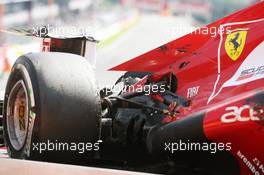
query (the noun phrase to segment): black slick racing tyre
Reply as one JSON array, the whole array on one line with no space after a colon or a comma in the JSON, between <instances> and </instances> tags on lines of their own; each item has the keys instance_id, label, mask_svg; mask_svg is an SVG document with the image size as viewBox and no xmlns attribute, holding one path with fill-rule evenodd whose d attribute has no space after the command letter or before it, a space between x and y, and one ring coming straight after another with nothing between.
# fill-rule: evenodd
<instances>
[{"instance_id":1,"label":"black slick racing tyre","mask_svg":"<svg viewBox=\"0 0 264 175\"><path fill-rule=\"evenodd\" d=\"M100 99L92 69L88 62L81 56L71 54L50 52L52 53L37 53L24 55L18 58L13 67L7 83L5 94L3 116L4 136L9 155L14 158L39 160L59 162L74 162L81 157L90 158L99 150L100 128L100 118L101 114Z\"/></svg>"}]
</instances>

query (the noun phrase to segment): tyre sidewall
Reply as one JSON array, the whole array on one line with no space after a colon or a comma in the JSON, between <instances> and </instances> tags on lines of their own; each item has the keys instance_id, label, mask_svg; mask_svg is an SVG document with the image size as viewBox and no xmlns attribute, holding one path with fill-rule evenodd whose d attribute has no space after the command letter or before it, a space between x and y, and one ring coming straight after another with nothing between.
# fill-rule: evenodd
<instances>
[{"instance_id":1,"label":"tyre sidewall","mask_svg":"<svg viewBox=\"0 0 264 175\"><path fill-rule=\"evenodd\" d=\"M9 154L12 158L25 159L29 159L29 157L33 158L33 155L29 155L32 153L32 142L33 142L32 138L38 139L36 132L32 131L37 127L34 127L37 117L36 117L38 112L36 107L35 109L35 106L39 104L38 103L35 99L37 99L38 93L37 94L38 87L37 82L31 80L36 80L36 77L31 77L36 75L36 73L31 62L26 58L28 57L20 57L16 62L13 67L9 78L7 84L5 92L4 107L4 116L3 120L4 128L4 135L5 141ZM26 135L26 139L22 148L19 150L14 149L14 148L11 143L9 137L7 130L7 118L6 120L7 114L7 104L11 90L13 87L19 80L23 81L26 87L28 97L28 125ZM34 137L31 136L34 135ZM35 139L34 142L36 141Z\"/></svg>"}]
</instances>

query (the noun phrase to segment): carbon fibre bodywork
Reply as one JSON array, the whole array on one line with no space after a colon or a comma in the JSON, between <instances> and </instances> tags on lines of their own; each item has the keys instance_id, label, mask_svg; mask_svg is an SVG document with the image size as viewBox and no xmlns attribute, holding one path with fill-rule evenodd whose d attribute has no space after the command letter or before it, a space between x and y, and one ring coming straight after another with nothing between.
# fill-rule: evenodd
<instances>
[{"instance_id":1,"label":"carbon fibre bodywork","mask_svg":"<svg viewBox=\"0 0 264 175\"><path fill-rule=\"evenodd\" d=\"M182 140L193 142L200 140L219 143L232 143L232 149L228 151L230 159L225 158L221 161L217 161L219 165L226 161L231 160L225 167L234 163L232 174L264 174L263 164L264 160L263 147L264 143L263 116L264 109L263 102L263 92L264 64L263 60L264 42L264 2L260 2L250 7L246 8L206 26L205 28L214 28L218 31L217 35L213 37L209 34L205 34L199 29L192 33L173 41L110 69L113 71L152 72L153 74L151 79L153 82L158 81L170 74L174 74L177 79L177 95L185 98L190 101L190 106L179 109L179 114L164 126L158 126L151 130L148 136L147 144L150 151L159 152L164 151L164 142L175 142ZM187 153L188 160L193 159L194 154ZM208 163L206 167L215 167ZM194 161L199 164L199 158Z\"/></svg>"}]
</instances>

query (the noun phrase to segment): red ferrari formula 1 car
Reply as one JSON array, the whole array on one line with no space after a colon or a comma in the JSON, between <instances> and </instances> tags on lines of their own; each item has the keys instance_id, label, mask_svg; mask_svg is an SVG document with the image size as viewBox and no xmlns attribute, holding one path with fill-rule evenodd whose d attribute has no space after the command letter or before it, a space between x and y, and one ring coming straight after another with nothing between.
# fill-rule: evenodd
<instances>
[{"instance_id":1,"label":"red ferrari formula 1 car","mask_svg":"<svg viewBox=\"0 0 264 175\"><path fill-rule=\"evenodd\" d=\"M85 58L89 51L88 46L96 41L92 38L82 36L74 37L57 37L41 32L35 32L34 35L44 37L42 53L29 53L18 58L12 69L6 88L3 104L3 126L5 143L11 158L73 163L85 161L88 165L120 168L157 173L172 174L180 174L259 175L264 174L264 92L263 88L264 68L264 2L260 2L182 37L157 48L109 70L114 71L128 71L118 79L112 89L98 89L92 67ZM117 92L113 89L118 86L122 86L121 90ZM209 35L212 30L217 31L216 36Z\"/></svg>"}]
</instances>

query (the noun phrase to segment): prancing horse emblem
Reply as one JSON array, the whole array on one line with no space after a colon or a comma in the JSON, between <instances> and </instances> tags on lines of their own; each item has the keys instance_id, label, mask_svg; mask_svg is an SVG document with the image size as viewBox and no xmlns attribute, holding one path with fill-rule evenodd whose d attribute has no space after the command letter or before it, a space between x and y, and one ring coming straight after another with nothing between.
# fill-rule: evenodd
<instances>
[{"instance_id":1,"label":"prancing horse emblem","mask_svg":"<svg viewBox=\"0 0 264 175\"><path fill-rule=\"evenodd\" d=\"M238 31L236 32L230 33L227 37L225 43L225 49L229 57L234 61L236 61L240 56L243 51L246 42L247 32L248 31Z\"/></svg>"}]
</instances>

